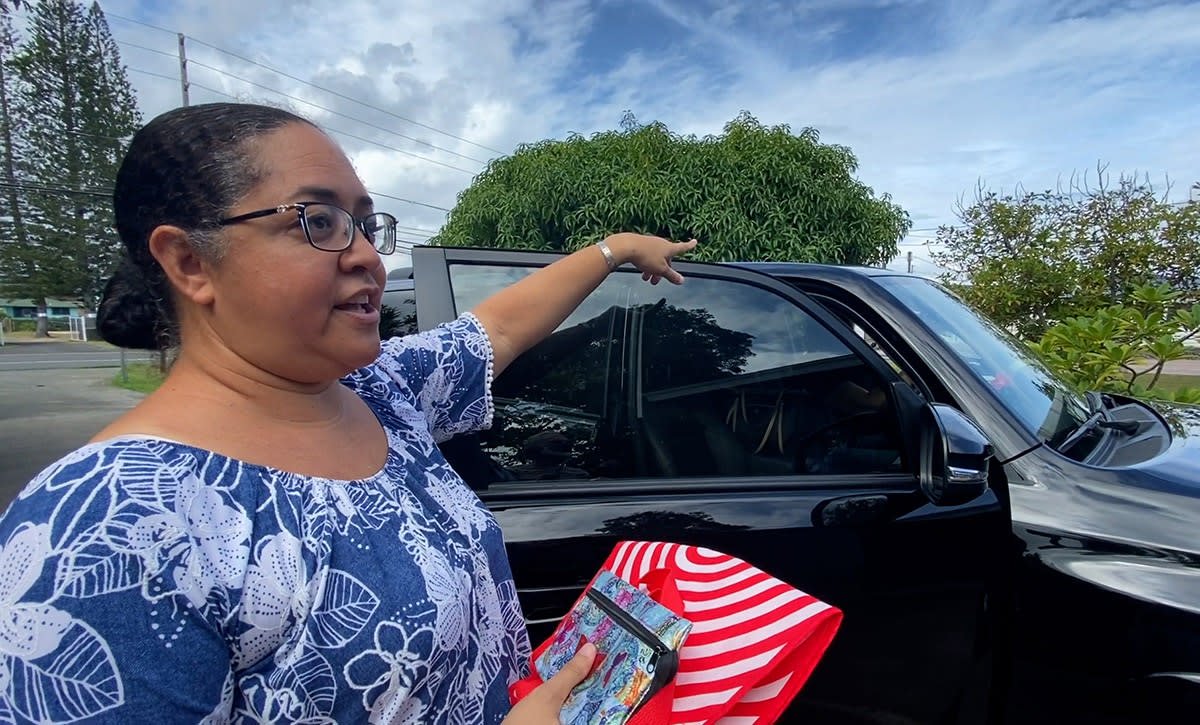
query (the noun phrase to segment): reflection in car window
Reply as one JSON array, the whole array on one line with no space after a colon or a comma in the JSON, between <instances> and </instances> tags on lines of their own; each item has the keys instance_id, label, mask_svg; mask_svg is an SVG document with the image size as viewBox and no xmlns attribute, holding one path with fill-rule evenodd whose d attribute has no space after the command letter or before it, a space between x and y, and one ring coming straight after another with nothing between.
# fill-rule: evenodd
<instances>
[{"instance_id":1,"label":"reflection in car window","mask_svg":"<svg viewBox=\"0 0 1200 725\"><path fill-rule=\"evenodd\" d=\"M384 291L382 298L380 321L380 335L382 339L413 334L417 331L416 309L414 291L410 289Z\"/></svg>"},{"instance_id":2,"label":"reflection in car window","mask_svg":"<svg viewBox=\"0 0 1200 725\"><path fill-rule=\"evenodd\" d=\"M634 369L634 408L631 414L640 475L690 476L756 476L865 473L898 470L902 463L896 421L882 379L825 326L785 297L749 284L695 277L679 288L637 286L631 289L632 308L644 319L632 327L638 333Z\"/></svg>"},{"instance_id":3,"label":"reflection in car window","mask_svg":"<svg viewBox=\"0 0 1200 725\"><path fill-rule=\"evenodd\" d=\"M902 465L896 420L882 380L829 330L789 300L765 289L730 281L691 277L684 286L646 284L637 273L613 273L551 336L519 358L495 382L496 422L492 431L480 435L476 452L487 458L488 484L506 481L654 477L843 474L899 470ZM449 268L455 303L460 313L529 272L521 268L457 263Z\"/></svg>"},{"instance_id":4,"label":"reflection in car window","mask_svg":"<svg viewBox=\"0 0 1200 725\"><path fill-rule=\"evenodd\" d=\"M1029 432L1044 441L1057 441L1088 417L1089 411L1085 400L1048 370L1025 344L996 325L936 283L918 277L884 276L876 279L906 306L968 366L976 377L989 386L995 395L1022 423Z\"/></svg>"},{"instance_id":5,"label":"reflection in car window","mask_svg":"<svg viewBox=\"0 0 1200 725\"><path fill-rule=\"evenodd\" d=\"M624 391L621 386L627 331L624 310L629 297L619 275L613 275L585 300L554 333L514 361L493 383L495 414L492 429L479 434L476 449L467 453L488 458L486 467L476 461L460 462L465 445L442 447L449 461L465 476L464 470L487 470L489 481L467 481L475 487L501 481L628 476L620 447L625 443L621 419ZM451 285L457 312L468 311L490 295L531 273L532 268L458 264L450 266Z\"/></svg>"}]
</instances>

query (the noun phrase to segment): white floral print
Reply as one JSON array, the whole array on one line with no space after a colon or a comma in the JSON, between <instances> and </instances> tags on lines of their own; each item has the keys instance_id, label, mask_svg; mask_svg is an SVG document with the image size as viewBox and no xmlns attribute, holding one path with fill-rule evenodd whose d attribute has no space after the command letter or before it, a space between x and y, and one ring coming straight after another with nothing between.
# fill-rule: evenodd
<instances>
[{"instance_id":1,"label":"white floral print","mask_svg":"<svg viewBox=\"0 0 1200 725\"><path fill-rule=\"evenodd\" d=\"M23 598L39 579L49 550L50 527L45 524L21 524L12 532L0 552L0 682L3 687L5 715L14 722L18 718L36 722L50 722L56 711L66 712L72 721L80 715L112 709L120 703L123 693L110 650L89 626L47 602L22 602Z\"/></svg>"},{"instance_id":2,"label":"white floral print","mask_svg":"<svg viewBox=\"0 0 1200 725\"><path fill-rule=\"evenodd\" d=\"M203 485L197 477L189 474L180 478L172 509L140 518L128 531L129 546L142 558L148 570L157 573L168 567L177 588L195 608L203 607L208 593L218 586L227 587L236 585L244 576L244 563L247 558L250 523L244 512L224 501L220 493ZM170 596L173 591L158 591L149 595L156 599Z\"/></svg>"},{"instance_id":3,"label":"white floral print","mask_svg":"<svg viewBox=\"0 0 1200 725\"><path fill-rule=\"evenodd\" d=\"M522 675L529 647L498 528L490 514L437 453L434 442L490 423L490 346L477 320L467 315L434 331L386 343L378 361L343 381L366 401L386 427L390 451L384 469L368 480L340 481L305 477L229 459L173 441L135 436L89 445L66 456L35 479L0 521L0 722L140 721L226 723L273 722L498 723L508 711L506 687Z\"/></svg>"}]
</instances>

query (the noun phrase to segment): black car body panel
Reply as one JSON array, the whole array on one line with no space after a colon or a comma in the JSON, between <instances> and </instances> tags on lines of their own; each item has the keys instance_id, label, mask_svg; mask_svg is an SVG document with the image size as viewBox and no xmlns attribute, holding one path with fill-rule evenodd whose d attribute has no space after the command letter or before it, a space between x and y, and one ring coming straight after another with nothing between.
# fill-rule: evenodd
<instances>
[{"instance_id":1,"label":"black car body panel","mask_svg":"<svg viewBox=\"0 0 1200 725\"><path fill-rule=\"evenodd\" d=\"M546 636L618 540L661 539L701 545L738 555L845 611L843 629L785 720L800 722L1194 722L1200 681L1200 410L1112 400L1113 415L1140 420L1137 434L1098 433L1089 454L1121 465L1060 453L1045 430L1030 429L1028 410L1009 404L1020 389L957 347L927 309L913 303L897 274L886 270L797 264L679 265L714 311L737 292L803 315L806 334L823 334L845 359L823 352L812 362L731 373L719 381L656 389L631 371L664 374L645 360L672 353L655 349L653 316L687 307L686 292L666 292L660 301L622 303L561 332L573 335L607 320L608 368L576 412L525 399L501 376L496 382L498 409L516 401L519 416L557 422L562 431L589 430L551 479L497 480L495 457L515 450L512 441L483 441L489 459L478 458L479 442L444 449L456 468L480 471L479 494L501 522L532 637ZM818 456L786 451L780 423L777 448L791 472L733 469L709 476L680 465L654 470L655 452L642 452L642 467L596 476L586 447L600 445L596 430L645 446L638 437L656 405L681 407L694 417L693 401L731 395L735 385L793 373L824 387L837 370L849 370L887 391L883 423L898 454L883 469L859 472L822 468ZM920 405L947 403L976 424L996 454L983 493L960 505L936 506L921 492L916 433ZM395 273L388 290L415 290L420 329L454 318L487 287L466 289L477 272L492 286L510 272L551 263L558 255L471 249L417 248L411 276ZM829 450L859 450L857 422L841 420L815 434ZM698 450L722 445L707 426L691 420ZM578 353L574 337L571 344L553 355ZM637 287L615 287L629 300ZM1056 398L1050 412L1072 403Z\"/></svg>"}]
</instances>

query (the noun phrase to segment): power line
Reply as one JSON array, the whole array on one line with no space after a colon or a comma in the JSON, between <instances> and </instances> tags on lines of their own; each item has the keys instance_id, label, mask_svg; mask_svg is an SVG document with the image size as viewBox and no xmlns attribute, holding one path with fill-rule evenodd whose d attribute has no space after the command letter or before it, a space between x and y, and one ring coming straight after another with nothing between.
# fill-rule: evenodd
<instances>
[{"instance_id":1,"label":"power line","mask_svg":"<svg viewBox=\"0 0 1200 725\"><path fill-rule=\"evenodd\" d=\"M430 147L481 164L486 164L487 162L449 150L391 130L307 100L237 75L219 68L194 60L189 60L189 64L196 65L293 100L350 120ZM459 168L409 151L382 144L377 144L391 150L449 168L471 174L476 172ZM330 131L340 133L370 143L378 143L373 141L355 136L329 128Z\"/></svg>"},{"instance_id":2,"label":"power line","mask_svg":"<svg viewBox=\"0 0 1200 725\"><path fill-rule=\"evenodd\" d=\"M176 83L180 80L178 78L159 73L144 70L132 67L127 67L128 70L135 72L168 80Z\"/></svg>"},{"instance_id":3,"label":"power line","mask_svg":"<svg viewBox=\"0 0 1200 725\"><path fill-rule=\"evenodd\" d=\"M374 191L368 191L372 195L390 199L445 212L450 212L450 209L427 203L415 201Z\"/></svg>"},{"instance_id":4,"label":"power line","mask_svg":"<svg viewBox=\"0 0 1200 725\"><path fill-rule=\"evenodd\" d=\"M189 80L189 86L202 89L215 94L221 96L234 100L239 100L236 96ZM178 77L173 77L133 67L127 66L127 70L169 80L175 83L179 82Z\"/></svg>"},{"instance_id":5,"label":"power line","mask_svg":"<svg viewBox=\"0 0 1200 725\"><path fill-rule=\"evenodd\" d=\"M370 191L369 193L379 197L391 199L418 206L425 207L449 213L450 209L427 203L396 196L385 194L380 192ZM201 89L231 98L235 99L237 98L227 93L210 88L201 84L191 82L192 85Z\"/></svg>"},{"instance_id":6,"label":"power line","mask_svg":"<svg viewBox=\"0 0 1200 725\"><path fill-rule=\"evenodd\" d=\"M476 172L464 169L400 149L396 147L333 128L325 125L326 130L332 133L363 142L376 145L389 150L407 155L412 157L454 170L472 175L473 176Z\"/></svg>"},{"instance_id":7,"label":"power line","mask_svg":"<svg viewBox=\"0 0 1200 725\"><path fill-rule=\"evenodd\" d=\"M103 198L110 201L112 197L112 191L105 191L97 189L77 189L26 182L10 183L6 181L0 180L0 189L11 189L41 193L55 193ZM397 249L402 249L409 252L413 246L424 244L429 238L421 240L413 241L398 239L396 243ZM379 196L388 196L376 192L372 192ZM414 228L404 227L409 230Z\"/></svg>"},{"instance_id":8,"label":"power line","mask_svg":"<svg viewBox=\"0 0 1200 725\"><path fill-rule=\"evenodd\" d=\"M427 203L387 194L381 192L371 191L373 195L444 212L450 212L450 209L432 204ZM202 84L190 81L190 85L210 92L236 100L236 97L226 92L211 88ZM161 74L154 73L131 67L130 70L154 76L165 78L174 82L178 80Z\"/></svg>"},{"instance_id":9,"label":"power line","mask_svg":"<svg viewBox=\"0 0 1200 725\"><path fill-rule=\"evenodd\" d=\"M223 91L212 88L189 79L189 86L198 88L236 101L238 97Z\"/></svg>"},{"instance_id":10,"label":"power line","mask_svg":"<svg viewBox=\"0 0 1200 725\"><path fill-rule=\"evenodd\" d=\"M105 17L108 18L117 18L116 19L150 28L173 35L176 35L177 33L168 29L145 22L123 16L110 12L105 12Z\"/></svg>"},{"instance_id":11,"label":"power line","mask_svg":"<svg viewBox=\"0 0 1200 725\"><path fill-rule=\"evenodd\" d=\"M292 75L241 55L224 49L202 40L189 36L193 41L212 49L266 69L274 73L307 85L340 98L377 111L422 128L432 131L497 154L503 154L503 151L470 140L427 124L405 117L383 108L366 103L360 100Z\"/></svg>"},{"instance_id":12,"label":"power line","mask_svg":"<svg viewBox=\"0 0 1200 725\"><path fill-rule=\"evenodd\" d=\"M119 45L131 47L141 50L150 52L176 59L179 57L177 52L168 52L131 42L118 39L115 40Z\"/></svg>"},{"instance_id":13,"label":"power line","mask_svg":"<svg viewBox=\"0 0 1200 725\"><path fill-rule=\"evenodd\" d=\"M78 135L121 142L122 143L128 143L132 136L120 137L116 137L79 131L64 129L60 129L58 133L65 133L71 135Z\"/></svg>"},{"instance_id":14,"label":"power line","mask_svg":"<svg viewBox=\"0 0 1200 725\"><path fill-rule=\"evenodd\" d=\"M370 108L403 121L494 153L503 155L503 151L485 145L401 115L383 108L369 104L363 101L305 80L244 56L191 36L185 36L194 42L243 61L270 71L276 74L304 84L364 107ZM106 13L106 16L151 28L159 31L177 35L176 32L148 23L112 13Z\"/></svg>"},{"instance_id":15,"label":"power line","mask_svg":"<svg viewBox=\"0 0 1200 725\"><path fill-rule=\"evenodd\" d=\"M408 232L421 235L432 236L438 233L436 230L418 227L408 226L398 224L397 228Z\"/></svg>"},{"instance_id":16,"label":"power line","mask_svg":"<svg viewBox=\"0 0 1200 725\"><path fill-rule=\"evenodd\" d=\"M10 183L6 181L0 181L0 188L41 193L56 193L105 198L111 201L112 191L104 192L100 190L82 189L74 189L26 182Z\"/></svg>"},{"instance_id":17,"label":"power line","mask_svg":"<svg viewBox=\"0 0 1200 725\"><path fill-rule=\"evenodd\" d=\"M474 175L476 172L458 167L402 149L380 142L353 134L325 125L325 129L330 132L371 144L441 166L464 173ZM232 74L225 73L234 79L258 86L292 99L304 103L310 103L303 99L281 92L242 78ZM193 81L189 81L189 85L236 100L236 96L207 86ZM174 81L176 78L136 68L130 67L129 70ZM196 61L190 61L190 62L213 70L220 73L225 72L200 63ZM329 109L323 109L335 114L345 116L345 115ZM346 117L357 121L359 120L346 115ZM319 108L323 108L316 104L309 104ZM385 131L382 127L377 127ZM396 134L408 138L401 134ZM362 124L367 122L360 121ZM366 124L373 126L373 124Z\"/></svg>"}]
</instances>

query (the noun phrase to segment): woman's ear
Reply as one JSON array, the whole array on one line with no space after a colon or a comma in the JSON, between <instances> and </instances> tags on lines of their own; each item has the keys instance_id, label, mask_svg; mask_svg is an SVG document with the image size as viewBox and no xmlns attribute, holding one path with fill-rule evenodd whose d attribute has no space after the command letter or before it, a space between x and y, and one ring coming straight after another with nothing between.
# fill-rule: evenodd
<instances>
[{"instance_id":1,"label":"woman's ear","mask_svg":"<svg viewBox=\"0 0 1200 725\"><path fill-rule=\"evenodd\" d=\"M191 245L187 232L177 227L169 225L160 225L151 232L148 242L149 250L161 267L170 283L179 294L200 306L211 304L213 300L213 290L210 267Z\"/></svg>"}]
</instances>

